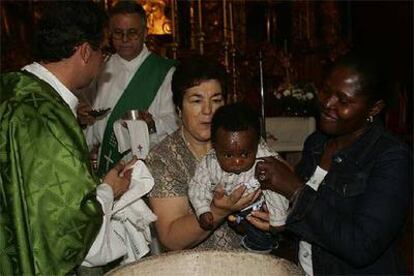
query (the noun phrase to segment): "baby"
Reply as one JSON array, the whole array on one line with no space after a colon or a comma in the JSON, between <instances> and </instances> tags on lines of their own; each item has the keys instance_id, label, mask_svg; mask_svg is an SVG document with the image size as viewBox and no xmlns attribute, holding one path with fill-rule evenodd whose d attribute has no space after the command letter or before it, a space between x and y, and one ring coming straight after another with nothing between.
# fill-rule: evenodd
<instances>
[{"instance_id":1,"label":"baby","mask_svg":"<svg viewBox=\"0 0 414 276\"><path fill-rule=\"evenodd\" d=\"M210 208L214 191L218 185L223 185L227 196L241 185L246 185L245 194L253 192L259 188L260 184L254 176L255 164L260 161L260 157L271 156L278 156L277 153L271 152L265 144L260 140L260 120L256 113L245 105L238 103L224 106L217 110L212 120L211 135L213 149L203 158L197 168L194 176L189 184L189 198L198 218L201 228L210 231L213 227L213 218ZM263 201L265 201L270 214L270 226L275 227L284 225L287 216L288 200L284 197L269 190L263 190L263 196L259 200L239 213L238 221L242 220L251 211L260 208ZM269 233L262 231L247 223L249 229L242 241L242 245L248 249L256 251L272 251L272 238Z\"/></svg>"}]
</instances>

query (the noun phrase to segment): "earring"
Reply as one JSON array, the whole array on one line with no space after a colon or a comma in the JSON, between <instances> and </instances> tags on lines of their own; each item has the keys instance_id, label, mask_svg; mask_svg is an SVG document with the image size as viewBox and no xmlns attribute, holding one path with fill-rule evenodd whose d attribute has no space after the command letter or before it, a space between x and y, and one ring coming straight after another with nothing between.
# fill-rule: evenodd
<instances>
[{"instance_id":1,"label":"earring","mask_svg":"<svg viewBox=\"0 0 414 276\"><path fill-rule=\"evenodd\" d=\"M181 118L181 109L177 107L177 113L179 118Z\"/></svg>"},{"instance_id":2,"label":"earring","mask_svg":"<svg viewBox=\"0 0 414 276\"><path fill-rule=\"evenodd\" d=\"M367 116L366 120L368 123L372 123L374 119L372 115L368 117Z\"/></svg>"}]
</instances>

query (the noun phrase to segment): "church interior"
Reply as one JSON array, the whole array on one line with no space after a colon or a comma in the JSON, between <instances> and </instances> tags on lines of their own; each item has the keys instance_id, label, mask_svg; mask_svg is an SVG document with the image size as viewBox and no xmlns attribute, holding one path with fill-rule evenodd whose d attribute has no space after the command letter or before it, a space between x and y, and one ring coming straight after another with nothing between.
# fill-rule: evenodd
<instances>
[{"instance_id":1,"label":"church interior","mask_svg":"<svg viewBox=\"0 0 414 276\"><path fill-rule=\"evenodd\" d=\"M375 52L383 59L383 64L390 68L395 100L383 117L386 127L412 147L413 135L413 3L409 1L364 1L346 0L342 1L234 0L137 0L144 8L147 14L148 35L146 45L152 51L166 57L179 60L192 54L200 54L219 61L226 68L228 93L227 102L246 102L261 113L268 129L267 141L277 143L279 149L284 147L284 156L293 163L297 162L304 138L315 129L315 103L314 99L322 80L325 69L338 58L354 48ZM47 1L27 0L13 1L0 1L1 21L1 73L17 70L33 60L32 42L33 26L47 5ZM400 251L413 272L413 243L412 227L401 236ZM290 125L285 131L287 144L283 146L281 138L276 139L271 126L284 124ZM117 2L116 0L94 0L107 10ZM300 93L301 100L286 96L283 92L288 90ZM282 255L290 257L288 248ZM297 138L299 146L290 143Z\"/></svg>"}]
</instances>

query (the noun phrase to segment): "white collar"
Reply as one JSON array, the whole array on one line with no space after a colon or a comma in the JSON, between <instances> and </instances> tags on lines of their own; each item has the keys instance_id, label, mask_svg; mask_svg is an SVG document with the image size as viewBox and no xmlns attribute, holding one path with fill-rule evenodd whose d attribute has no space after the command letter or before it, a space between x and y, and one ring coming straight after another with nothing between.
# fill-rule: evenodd
<instances>
[{"instance_id":1,"label":"white collar","mask_svg":"<svg viewBox=\"0 0 414 276\"><path fill-rule=\"evenodd\" d=\"M139 55L133 59L129 61L126 60L122 58L117 54L113 55L113 58L117 60L120 63L127 68L128 71L135 72L137 69L144 61L150 54L150 52L146 46L147 45L143 45L143 48Z\"/></svg>"},{"instance_id":2,"label":"white collar","mask_svg":"<svg viewBox=\"0 0 414 276\"><path fill-rule=\"evenodd\" d=\"M76 109L79 102L76 96L65 86L62 83L59 79L43 66L35 61L34 63L24 66L22 70L28 71L47 83L53 87L56 91L69 106L76 118Z\"/></svg>"}]
</instances>

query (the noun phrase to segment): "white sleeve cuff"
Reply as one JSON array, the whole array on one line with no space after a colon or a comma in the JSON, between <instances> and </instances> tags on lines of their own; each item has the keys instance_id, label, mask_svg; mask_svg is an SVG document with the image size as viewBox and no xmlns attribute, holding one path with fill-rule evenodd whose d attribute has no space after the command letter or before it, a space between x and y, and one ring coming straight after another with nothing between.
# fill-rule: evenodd
<instances>
[{"instance_id":1,"label":"white sleeve cuff","mask_svg":"<svg viewBox=\"0 0 414 276\"><path fill-rule=\"evenodd\" d=\"M198 218L204 213L211 212L211 209L209 205L201 207L200 207L197 209L195 211Z\"/></svg>"},{"instance_id":2,"label":"white sleeve cuff","mask_svg":"<svg viewBox=\"0 0 414 276\"><path fill-rule=\"evenodd\" d=\"M102 206L102 209L104 214L108 214L111 212L114 200L114 196L112 188L109 184L105 183L99 184L96 190L97 199Z\"/></svg>"}]
</instances>

